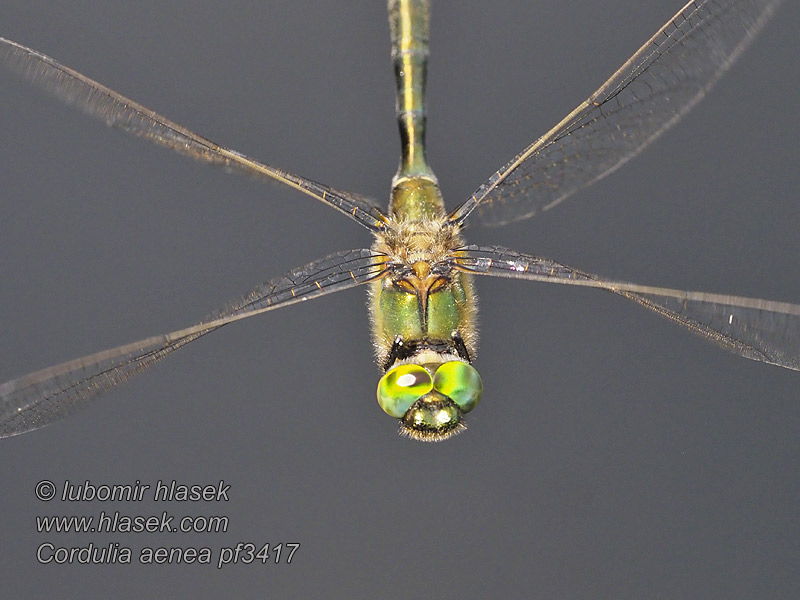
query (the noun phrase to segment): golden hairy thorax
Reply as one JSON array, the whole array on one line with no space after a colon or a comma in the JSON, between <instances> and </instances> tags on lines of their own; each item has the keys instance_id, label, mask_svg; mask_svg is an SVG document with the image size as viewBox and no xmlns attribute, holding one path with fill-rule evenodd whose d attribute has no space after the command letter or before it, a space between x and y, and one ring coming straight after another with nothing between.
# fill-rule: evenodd
<instances>
[{"instance_id":1,"label":"golden hairy thorax","mask_svg":"<svg viewBox=\"0 0 800 600\"><path fill-rule=\"evenodd\" d=\"M398 336L407 344L416 344L420 352L434 347L443 356L458 355L453 339L456 335L463 340L470 358L474 358L477 342L476 316L477 312L471 277L452 268L448 261L455 249L463 244L460 231L443 216L437 218L416 220L394 216L386 230L377 235L372 249L387 255L392 266L387 276L371 284L369 305L375 351L378 363L385 366L390 351Z\"/></svg>"}]
</instances>

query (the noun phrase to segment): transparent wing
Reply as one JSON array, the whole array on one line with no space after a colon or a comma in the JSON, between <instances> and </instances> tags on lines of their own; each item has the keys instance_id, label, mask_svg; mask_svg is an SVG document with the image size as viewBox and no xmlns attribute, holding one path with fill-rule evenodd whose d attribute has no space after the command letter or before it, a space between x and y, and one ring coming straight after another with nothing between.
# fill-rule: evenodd
<instances>
[{"instance_id":1,"label":"transparent wing","mask_svg":"<svg viewBox=\"0 0 800 600\"><path fill-rule=\"evenodd\" d=\"M299 190L346 214L360 224L374 231L385 227L386 217L373 201L363 196L338 190L255 160L235 151L216 144L142 106L45 55L7 39L0 38L0 65L49 92L61 100L108 124L197 160L210 163L260 179L277 181Z\"/></svg>"},{"instance_id":2,"label":"transparent wing","mask_svg":"<svg viewBox=\"0 0 800 600\"><path fill-rule=\"evenodd\" d=\"M582 188L604 177L635 156L680 118L699 101L749 44L782 0L698 0L690 2L668 22L608 80L593 94L552 129L511 160L479 187L471 198L452 212L451 218L461 223L477 206L480 219L490 225L499 225L526 218L555 206Z\"/></svg>"},{"instance_id":3,"label":"transparent wing","mask_svg":"<svg viewBox=\"0 0 800 600\"><path fill-rule=\"evenodd\" d=\"M476 274L593 287L608 290L638 303L741 356L795 370L800 370L800 305L766 300L655 287L608 280L567 266L552 260L522 253L496 246L472 246L465 247L454 253L451 262L457 269Z\"/></svg>"},{"instance_id":4,"label":"transparent wing","mask_svg":"<svg viewBox=\"0 0 800 600\"><path fill-rule=\"evenodd\" d=\"M366 249L335 253L262 284L245 296L212 314L199 324L167 334L152 337L41 370L0 385L0 437L15 435L45 426L85 407L91 400L185 345L229 323L274 309L334 292L348 289L381 277L386 272L385 257Z\"/></svg>"}]
</instances>

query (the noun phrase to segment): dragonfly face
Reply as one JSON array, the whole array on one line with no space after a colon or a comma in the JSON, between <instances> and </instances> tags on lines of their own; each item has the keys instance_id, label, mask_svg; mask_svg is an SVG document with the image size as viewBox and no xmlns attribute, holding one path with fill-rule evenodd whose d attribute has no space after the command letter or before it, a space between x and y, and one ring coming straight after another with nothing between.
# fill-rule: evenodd
<instances>
[{"instance_id":1,"label":"dragonfly face","mask_svg":"<svg viewBox=\"0 0 800 600\"><path fill-rule=\"evenodd\" d=\"M425 441L440 441L464 430L462 416L471 411L480 400L483 389L481 378L476 370L466 362L455 357L427 351L417 357L422 363L410 362L399 364L389 370L380 380L377 392L378 401L382 409L391 416L400 419L400 431L402 435Z\"/></svg>"}]
</instances>

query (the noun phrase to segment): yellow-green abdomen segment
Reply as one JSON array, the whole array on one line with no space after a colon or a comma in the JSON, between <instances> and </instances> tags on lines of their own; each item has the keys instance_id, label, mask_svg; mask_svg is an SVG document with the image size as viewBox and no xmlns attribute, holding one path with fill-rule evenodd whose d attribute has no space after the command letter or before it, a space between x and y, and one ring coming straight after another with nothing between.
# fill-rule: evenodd
<instances>
[{"instance_id":1,"label":"yellow-green abdomen segment","mask_svg":"<svg viewBox=\"0 0 800 600\"><path fill-rule=\"evenodd\" d=\"M429 3L425 0L389 0L388 6L392 45L392 55L396 85L396 110L401 140L401 161L394 179L390 208L390 214L410 219L436 218L444 215L444 205L435 175L427 162L425 151L425 129L426 125L425 92L428 59Z\"/></svg>"},{"instance_id":2,"label":"yellow-green abdomen segment","mask_svg":"<svg viewBox=\"0 0 800 600\"><path fill-rule=\"evenodd\" d=\"M429 3L425 0L389 0L388 7L392 46L392 58L394 67L396 86L396 112L400 129L402 148L401 162L396 178L420 176L435 179L426 162L424 142L425 138L425 90L428 58L429 14Z\"/></svg>"}]
</instances>

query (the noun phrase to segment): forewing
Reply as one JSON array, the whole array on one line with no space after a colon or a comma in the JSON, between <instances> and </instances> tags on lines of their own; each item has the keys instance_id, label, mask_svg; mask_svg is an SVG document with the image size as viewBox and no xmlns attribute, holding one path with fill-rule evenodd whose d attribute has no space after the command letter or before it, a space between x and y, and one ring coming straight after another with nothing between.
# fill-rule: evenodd
<instances>
[{"instance_id":1,"label":"forewing","mask_svg":"<svg viewBox=\"0 0 800 600\"><path fill-rule=\"evenodd\" d=\"M0 65L19 75L65 102L108 124L187 156L259 179L277 181L299 190L346 214L362 225L372 230L380 230L385 226L386 217L373 201L361 195L341 191L258 161L233 150L218 145L79 73L36 51L4 38L0 38Z\"/></svg>"}]
</instances>

